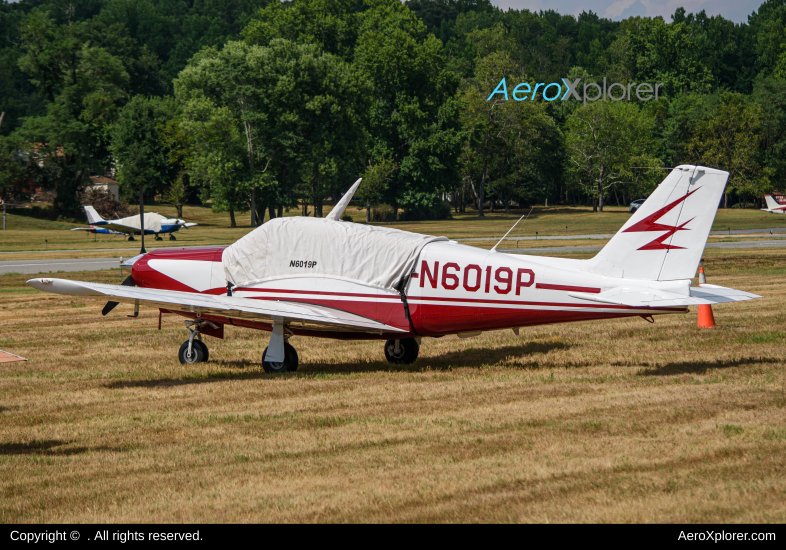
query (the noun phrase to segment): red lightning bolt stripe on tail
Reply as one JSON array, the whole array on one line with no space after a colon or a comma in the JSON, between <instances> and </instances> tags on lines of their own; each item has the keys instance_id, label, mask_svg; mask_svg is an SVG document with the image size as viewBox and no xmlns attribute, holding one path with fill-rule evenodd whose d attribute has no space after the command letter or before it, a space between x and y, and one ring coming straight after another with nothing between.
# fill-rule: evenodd
<instances>
[{"instance_id":1,"label":"red lightning bolt stripe on tail","mask_svg":"<svg viewBox=\"0 0 786 550\"><path fill-rule=\"evenodd\" d=\"M697 188L689 193L667 205L626 229L622 232L643 232L666 231L666 233L638 249L639 250L652 250L685 249L683 247L665 244L664 241L670 237L678 231L689 231L685 227L693 218L678 226L671 226L657 223L657 220L664 216L678 205L684 201L691 195L701 188Z\"/></svg>"}]
</instances>

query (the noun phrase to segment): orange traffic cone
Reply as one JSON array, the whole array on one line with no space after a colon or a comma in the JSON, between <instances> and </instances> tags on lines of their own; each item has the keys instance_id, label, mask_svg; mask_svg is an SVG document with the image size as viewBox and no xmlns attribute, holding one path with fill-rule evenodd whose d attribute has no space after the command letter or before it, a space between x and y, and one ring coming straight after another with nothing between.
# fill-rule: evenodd
<instances>
[{"instance_id":1,"label":"orange traffic cone","mask_svg":"<svg viewBox=\"0 0 786 550\"><path fill-rule=\"evenodd\" d=\"M711 306L709 305L698 305L698 322L697 326L701 328L712 328L716 326ZM699 267L699 286L706 283L706 278L703 267Z\"/></svg>"}]
</instances>

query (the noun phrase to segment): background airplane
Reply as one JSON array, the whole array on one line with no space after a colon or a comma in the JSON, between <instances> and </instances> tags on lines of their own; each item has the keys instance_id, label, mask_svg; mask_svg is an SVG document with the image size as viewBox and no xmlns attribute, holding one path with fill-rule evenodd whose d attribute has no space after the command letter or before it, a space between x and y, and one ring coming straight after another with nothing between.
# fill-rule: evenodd
<instances>
[{"instance_id":1,"label":"background airplane","mask_svg":"<svg viewBox=\"0 0 786 550\"><path fill-rule=\"evenodd\" d=\"M128 241L134 241L134 235L141 234L141 224L139 215L132 216L114 220L104 220L91 205L84 207L89 222L91 226L87 228L76 228L71 230L84 230L96 233L129 234ZM173 218L167 218L157 213L152 212L144 214L145 234L153 234L156 240L162 240L160 233L169 233L169 240L177 240L173 234L182 227L188 228L199 224L195 223L186 223L183 219ZM105 229L110 231L103 231L99 229Z\"/></svg>"},{"instance_id":2,"label":"background airplane","mask_svg":"<svg viewBox=\"0 0 786 550\"><path fill-rule=\"evenodd\" d=\"M714 285L691 286L729 173L709 168L683 165L674 169L594 259L583 260L507 254L464 245L438 237L342 221L340 217L359 185L359 179L325 219L294 217L273 219L227 247L172 250L163 248L128 260L133 272L121 286L47 278L29 279L29 286L54 293L111 299L102 311L105 316L120 302L133 303L136 317L141 303L185 317L190 338L180 346L179 359L185 365L210 359L200 334L223 338L225 324L272 332L261 361L267 372L295 371L299 357L288 341L296 335L341 339L385 339L384 353L390 363L412 363L417 358L422 338L454 334L467 338L488 330L511 329L534 325L637 316L654 323L653 315L687 312L687 306L750 300L758 295Z\"/></svg>"},{"instance_id":3,"label":"background airplane","mask_svg":"<svg viewBox=\"0 0 786 550\"><path fill-rule=\"evenodd\" d=\"M765 195L765 200L768 207L760 210L767 212L783 214L786 210L786 205L782 205L777 202L771 195Z\"/></svg>"}]
</instances>

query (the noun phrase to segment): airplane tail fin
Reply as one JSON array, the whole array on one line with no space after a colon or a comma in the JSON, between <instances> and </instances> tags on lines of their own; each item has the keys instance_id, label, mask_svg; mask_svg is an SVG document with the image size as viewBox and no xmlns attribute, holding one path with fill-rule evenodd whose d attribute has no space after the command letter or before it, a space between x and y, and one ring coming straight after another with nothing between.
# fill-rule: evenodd
<instances>
[{"instance_id":1,"label":"airplane tail fin","mask_svg":"<svg viewBox=\"0 0 786 550\"><path fill-rule=\"evenodd\" d=\"M770 195L765 195L765 199L767 206L769 210L780 210L782 209L782 205L778 204L776 200Z\"/></svg>"},{"instance_id":2,"label":"airplane tail fin","mask_svg":"<svg viewBox=\"0 0 786 550\"><path fill-rule=\"evenodd\" d=\"M682 165L675 168L598 254L595 258L587 261L582 269L604 275L636 279L664 281L693 278L696 271L729 176L728 172L699 166Z\"/></svg>"},{"instance_id":3,"label":"airplane tail fin","mask_svg":"<svg viewBox=\"0 0 786 550\"><path fill-rule=\"evenodd\" d=\"M86 213L88 221L91 224L98 223L96 222L104 221L102 217L96 211L93 206L83 206Z\"/></svg>"}]
</instances>

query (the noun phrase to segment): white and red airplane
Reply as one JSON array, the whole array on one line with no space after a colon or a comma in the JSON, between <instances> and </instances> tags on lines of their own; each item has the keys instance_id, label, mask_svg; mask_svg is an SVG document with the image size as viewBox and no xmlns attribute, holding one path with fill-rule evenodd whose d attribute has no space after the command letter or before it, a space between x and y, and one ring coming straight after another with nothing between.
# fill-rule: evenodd
<instances>
[{"instance_id":1,"label":"white and red airplane","mask_svg":"<svg viewBox=\"0 0 786 550\"><path fill-rule=\"evenodd\" d=\"M763 211L773 213L778 213L783 214L786 210L786 205L779 204L770 194L764 196L767 206L767 208L760 209Z\"/></svg>"},{"instance_id":2,"label":"white and red airplane","mask_svg":"<svg viewBox=\"0 0 786 550\"><path fill-rule=\"evenodd\" d=\"M699 166L677 166L603 249L593 259L581 260L507 254L468 246L437 237L341 221L341 215L360 183L359 179L325 219L303 217L275 218L227 247L157 250L131 259L132 273L121 286L47 278L29 279L29 286L60 294L111 299L102 312L106 314L119 302L134 303L137 316L140 303L186 317L190 338L180 347L179 358L183 364L209 360L201 334L223 338L225 324L272 332L261 361L267 372L295 371L299 356L288 342L292 336L385 340L384 355L392 363L411 363L417 358L422 338L455 334L466 337L488 331L544 324L638 316L652 322L654 315L687 312L687 306L755 299L755 294L713 285L691 286L729 173Z\"/></svg>"}]
</instances>

